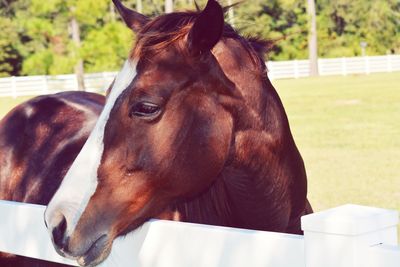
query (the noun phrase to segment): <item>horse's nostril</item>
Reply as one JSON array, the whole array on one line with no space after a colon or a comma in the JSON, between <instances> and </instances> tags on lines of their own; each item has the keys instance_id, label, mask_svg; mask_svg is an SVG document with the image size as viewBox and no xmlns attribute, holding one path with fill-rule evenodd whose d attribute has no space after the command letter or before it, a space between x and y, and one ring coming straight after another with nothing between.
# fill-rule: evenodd
<instances>
[{"instance_id":1,"label":"horse's nostril","mask_svg":"<svg viewBox=\"0 0 400 267\"><path fill-rule=\"evenodd\" d=\"M53 228L52 232L53 240L54 244L58 246L58 248L63 249L67 244L67 239L65 235L67 227L67 222L65 216L62 216L62 219L58 225Z\"/></svg>"}]
</instances>

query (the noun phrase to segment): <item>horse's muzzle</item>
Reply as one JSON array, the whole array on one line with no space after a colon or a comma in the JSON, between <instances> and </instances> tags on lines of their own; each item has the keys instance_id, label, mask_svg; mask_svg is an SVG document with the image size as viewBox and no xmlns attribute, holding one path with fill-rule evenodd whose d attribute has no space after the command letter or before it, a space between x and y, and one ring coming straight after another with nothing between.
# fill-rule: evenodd
<instances>
[{"instance_id":1,"label":"horse's muzzle","mask_svg":"<svg viewBox=\"0 0 400 267\"><path fill-rule=\"evenodd\" d=\"M112 243L112 239L106 234L100 234L98 238L91 243L88 239L77 240L75 235L74 242L71 242L71 238L67 232L68 224L66 219L62 214L57 220L56 224L54 220L51 222L46 221L46 225L49 230L55 250L62 256L73 260L77 260L78 264L82 266L94 266L98 264L104 260L109 254L111 250Z\"/></svg>"}]
</instances>

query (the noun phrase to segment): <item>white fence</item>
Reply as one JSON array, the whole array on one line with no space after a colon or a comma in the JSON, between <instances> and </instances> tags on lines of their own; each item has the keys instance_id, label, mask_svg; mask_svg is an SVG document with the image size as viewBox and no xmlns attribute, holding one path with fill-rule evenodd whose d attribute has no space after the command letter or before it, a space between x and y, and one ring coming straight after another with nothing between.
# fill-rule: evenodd
<instances>
[{"instance_id":1,"label":"white fence","mask_svg":"<svg viewBox=\"0 0 400 267\"><path fill-rule=\"evenodd\" d=\"M151 221L126 237L117 239L114 243L111 255L99 266L144 267L298 267L400 267L400 248L397 244L397 225L399 221L399 212L388 210L352 205L346 205L340 207L303 217L302 222L303 236L239 229L163 221ZM75 262L62 258L54 250L43 222L44 206L4 201L0 201L0 251L77 266Z\"/></svg>"},{"instance_id":2,"label":"white fence","mask_svg":"<svg viewBox=\"0 0 400 267\"><path fill-rule=\"evenodd\" d=\"M318 59L319 74L323 76L334 75L341 75L345 76L351 74L366 74L384 72L389 72L400 71L400 55L388 55L384 56L354 57L349 57L325 59ZM271 61L267 62L268 72L269 79L295 78L308 77L309 75L309 60L294 60L290 61Z\"/></svg>"},{"instance_id":3,"label":"white fence","mask_svg":"<svg viewBox=\"0 0 400 267\"><path fill-rule=\"evenodd\" d=\"M67 75L11 77L0 79L0 96L12 96L14 97L26 95L35 95L53 93L63 91L76 90L77 86L76 76L72 74ZM385 56L357 57L324 59L318 59L320 75L332 75L365 74L381 72L389 72L400 71L400 55L389 55ZM290 61L267 61L269 79L296 78L305 77L309 76L309 60L294 60ZM90 73L85 75L85 83L87 91L98 92L104 92L109 86L117 72Z\"/></svg>"},{"instance_id":4,"label":"white fence","mask_svg":"<svg viewBox=\"0 0 400 267\"><path fill-rule=\"evenodd\" d=\"M64 91L70 91L77 90L77 82L75 74L65 74L67 75L45 76L27 76L0 78L0 96L12 96L14 97L28 95L26 96L35 95L39 95L59 92ZM97 92L104 92L106 91L116 75L116 72L105 72L101 73L84 74L86 91Z\"/></svg>"}]
</instances>

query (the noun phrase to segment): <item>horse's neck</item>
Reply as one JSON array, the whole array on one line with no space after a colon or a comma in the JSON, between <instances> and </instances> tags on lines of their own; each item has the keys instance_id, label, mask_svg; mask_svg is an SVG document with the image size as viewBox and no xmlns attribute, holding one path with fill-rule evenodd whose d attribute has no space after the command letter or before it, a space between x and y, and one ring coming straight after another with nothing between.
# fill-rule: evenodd
<instances>
[{"instance_id":1,"label":"horse's neck","mask_svg":"<svg viewBox=\"0 0 400 267\"><path fill-rule=\"evenodd\" d=\"M274 188L270 185L266 185L261 177L249 170L239 169L232 167L227 167L209 189L193 199L177 204L174 210L179 214L178 220L189 222L216 225L242 228L264 230L286 231L282 226L288 223L275 220L288 217L282 216L281 212L287 213L287 209L281 209L272 203L278 203L275 198L282 197L280 192L274 192Z\"/></svg>"}]
</instances>

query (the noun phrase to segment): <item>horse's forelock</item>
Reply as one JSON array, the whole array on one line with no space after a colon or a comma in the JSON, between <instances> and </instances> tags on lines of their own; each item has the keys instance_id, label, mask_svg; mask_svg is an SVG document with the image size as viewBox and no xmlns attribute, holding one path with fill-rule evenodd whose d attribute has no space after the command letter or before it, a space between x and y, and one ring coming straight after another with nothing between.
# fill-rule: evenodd
<instances>
[{"instance_id":1,"label":"horse's forelock","mask_svg":"<svg viewBox=\"0 0 400 267\"><path fill-rule=\"evenodd\" d=\"M189 31L191 26L198 15L198 13L192 12L178 12L174 13L166 14L155 18L144 26L138 35L138 39L136 45L131 53L131 58L142 58L147 52L154 53L161 51L168 46L183 38Z\"/></svg>"},{"instance_id":2,"label":"horse's forelock","mask_svg":"<svg viewBox=\"0 0 400 267\"><path fill-rule=\"evenodd\" d=\"M187 11L189 12L178 12L162 15L152 19L144 26L138 34L136 44L132 50L129 58L145 58L147 53L156 54L162 51L167 47L183 39L190 31L191 27L201 12ZM254 62L264 62L264 55L268 53L275 43L271 41L256 37L250 37L246 38L240 35L241 34L230 25L225 23L222 34L222 38L231 38L240 42L245 50L249 53ZM225 12L228 10L226 7Z\"/></svg>"}]
</instances>

